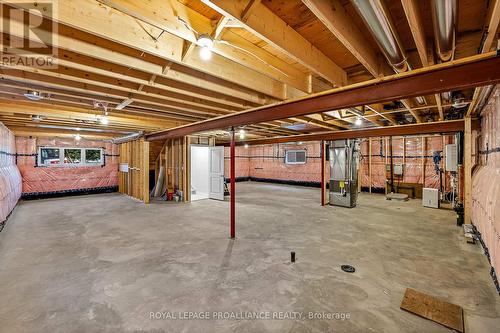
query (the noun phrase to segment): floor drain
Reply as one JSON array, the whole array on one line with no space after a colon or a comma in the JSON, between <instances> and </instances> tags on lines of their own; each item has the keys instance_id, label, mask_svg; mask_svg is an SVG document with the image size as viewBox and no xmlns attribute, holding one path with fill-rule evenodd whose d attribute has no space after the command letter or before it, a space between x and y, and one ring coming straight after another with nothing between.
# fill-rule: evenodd
<instances>
[{"instance_id":1,"label":"floor drain","mask_svg":"<svg viewBox=\"0 0 500 333\"><path fill-rule=\"evenodd\" d=\"M344 272L350 273L354 273L355 272L355 268L353 266L349 265L342 265L341 268Z\"/></svg>"}]
</instances>

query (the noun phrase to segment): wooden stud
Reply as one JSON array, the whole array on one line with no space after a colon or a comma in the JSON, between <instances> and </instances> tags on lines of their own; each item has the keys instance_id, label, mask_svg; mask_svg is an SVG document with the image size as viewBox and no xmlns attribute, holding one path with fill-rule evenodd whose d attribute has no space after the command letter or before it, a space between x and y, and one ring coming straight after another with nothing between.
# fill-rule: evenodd
<instances>
[{"instance_id":1,"label":"wooden stud","mask_svg":"<svg viewBox=\"0 0 500 333\"><path fill-rule=\"evenodd\" d=\"M472 201L472 136L472 122L470 117L466 117L465 120L464 143L464 203L464 223L467 224L471 223Z\"/></svg>"}]
</instances>

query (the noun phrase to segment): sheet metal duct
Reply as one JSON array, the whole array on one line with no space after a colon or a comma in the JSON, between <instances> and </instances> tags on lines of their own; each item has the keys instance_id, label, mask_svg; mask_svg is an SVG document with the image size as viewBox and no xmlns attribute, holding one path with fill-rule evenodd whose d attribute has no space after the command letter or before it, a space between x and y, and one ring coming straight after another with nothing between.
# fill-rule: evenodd
<instances>
[{"instance_id":1,"label":"sheet metal duct","mask_svg":"<svg viewBox=\"0 0 500 333\"><path fill-rule=\"evenodd\" d=\"M398 37L397 32L381 0L351 0L353 4L371 33L391 66L397 73L404 72L411 69L411 68ZM417 97L416 100L418 104L425 104L425 99L422 97Z\"/></svg>"},{"instance_id":2,"label":"sheet metal duct","mask_svg":"<svg viewBox=\"0 0 500 333\"><path fill-rule=\"evenodd\" d=\"M404 72L409 69L407 61L400 43L397 37L396 31L386 12L381 0L352 0L352 2L381 49L388 61L396 72Z\"/></svg>"},{"instance_id":3,"label":"sheet metal duct","mask_svg":"<svg viewBox=\"0 0 500 333\"><path fill-rule=\"evenodd\" d=\"M456 37L457 15L457 0L432 0L432 13L435 42L438 56L443 63L453 59L454 55Z\"/></svg>"},{"instance_id":4,"label":"sheet metal duct","mask_svg":"<svg viewBox=\"0 0 500 333\"><path fill-rule=\"evenodd\" d=\"M124 136L117 138L112 139L111 141L116 144L120 144L135 140L140 138L144 134L141 130L140 132L134 133Z\"/></svg>"}]
</instances>

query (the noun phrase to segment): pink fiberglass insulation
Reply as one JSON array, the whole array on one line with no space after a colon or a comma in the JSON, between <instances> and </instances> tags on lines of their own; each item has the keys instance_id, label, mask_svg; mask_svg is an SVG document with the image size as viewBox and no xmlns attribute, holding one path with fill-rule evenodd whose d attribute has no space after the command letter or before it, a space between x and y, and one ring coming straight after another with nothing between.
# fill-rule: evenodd
<instances>
[{"instance_id":1,"label":"pink fiberglass insulation","mask_svg":"<svg viewBox=\"0 0 500 333\"><path fill-rule=\"evenodd\" d=\"M18 167L21 173L23 181L22 194L49 193L54 192L112 187L118 185L118 162L119 146L110 142L85 140L77 141L73 139L55 138L38 138L16 137L16 144L18 155ZM88 166L68 165L54 166L37 166L37 159L38 147L58 147L99 148L103 148L103 152L105 163L104 165Z\"/></svg>"},{"instance_id":2,"label":"pink fiberglass insulation","mask_svg":"<svg viewBox=\"0 0 500 333\"><path fill-rule=\"evenodd\" d=\"M472 222L477 228L480 233L484 243L489 250L491 265L495 269L497 276L500 274L500 114L500 89L496 88L493 92L487 105L481 114L481 131L479 135L479 155L478 164L474 170L472 180Z\"/></svg>"},{"instance_id":3,"label":"pink fiberglass insulation","mask_svg":"<svg viewBox=\"0 0 500 333\"><path fill-rule=\"evenodd\" d=\"M235 155L236 159L235 164L236 174L236 178L249 178L249 164L250 166L249 157L249 149L239 146L235 148ZM224 173L226 178L230 178L230 148L225 146L224 156L225 154L225 169Z\"/></svg>"},{"instance_id":4,"label":"pink fiberglass insulation","mask_svg":"<svg viewBox=\"0 0 500 333\"><path fill-rule=\"evenodd\" d=\"M426 187L435 188L439 188L440 183L439 174L436 170L433 158L435 152L440 152L443 158L439 165L442 168L444 164L444 157L443 152L445 144L454 142L454 138L450 135L446 136L436 135L438 136L425 136L397 137L392 139L392 148L393 164L403 164L403 177L400 181L407 183L415 183L422 184ZM361 158L360 162L361 176L361 183L362 187L369 187L371 178L371 188L385 188L386 180L386 165L390 164L390 146L391 140L388 138L371 138L371 177L370 174L370 154L369 145L370 140L364 138L361 143ZM443 182L449 190L449 172L443 178Z\"/></svg>"},{"instance_id":5,"label":"pink fiberglass insulation","mask_svg":"<svg viewBox=\"0 0 500 333\"><path fill-rule=\"evenodd\" d=\"M276 144L252 146L245 148L240 146L236 147L236 177L248 177L256 179L313 183L320 183L321 179L321 165L320 142L307 142L303 144ZM285 155L287 150L306 150L307 163L303 164L285 164ZM226 167L225 170L225 177L229 178L229 148L226 147L225 152ZM328 164L326 168L327 176L326 180L328 183L329 175L329 167Z\"/></svg>"},{"instance_id":6,"label":"pink fiberglass insulation","mask_svg":"<svg viewBox=\"0 0 500 333\"><path fill-rule=\"evenodd\" d=\"M15 138L12 132L5 127L1 122L0 125L0 222L5 221L7 217L15 206L21 195L22 182L20 173L15 163L16 146L15 145Z\"/></svg>"}]
</instances>

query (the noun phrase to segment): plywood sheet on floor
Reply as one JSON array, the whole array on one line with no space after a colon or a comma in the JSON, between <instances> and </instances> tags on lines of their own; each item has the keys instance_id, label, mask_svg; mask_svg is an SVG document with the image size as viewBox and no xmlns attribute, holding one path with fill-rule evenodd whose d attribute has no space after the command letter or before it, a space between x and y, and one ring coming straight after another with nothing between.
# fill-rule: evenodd
<instances>
[{"instance_id":1,"label":"plywood sheet on floor","mask_svg":"<svg viewBox=\"0 0 500 333\"><path fill-rule=\"evenodd\" d=\"M422 317L433 321L460 332L464 332L463 313L462 307L445 301L436 297L422 293L409 288L406 291L401 304L401 308Z\"/></svg>"}]
</instances>

